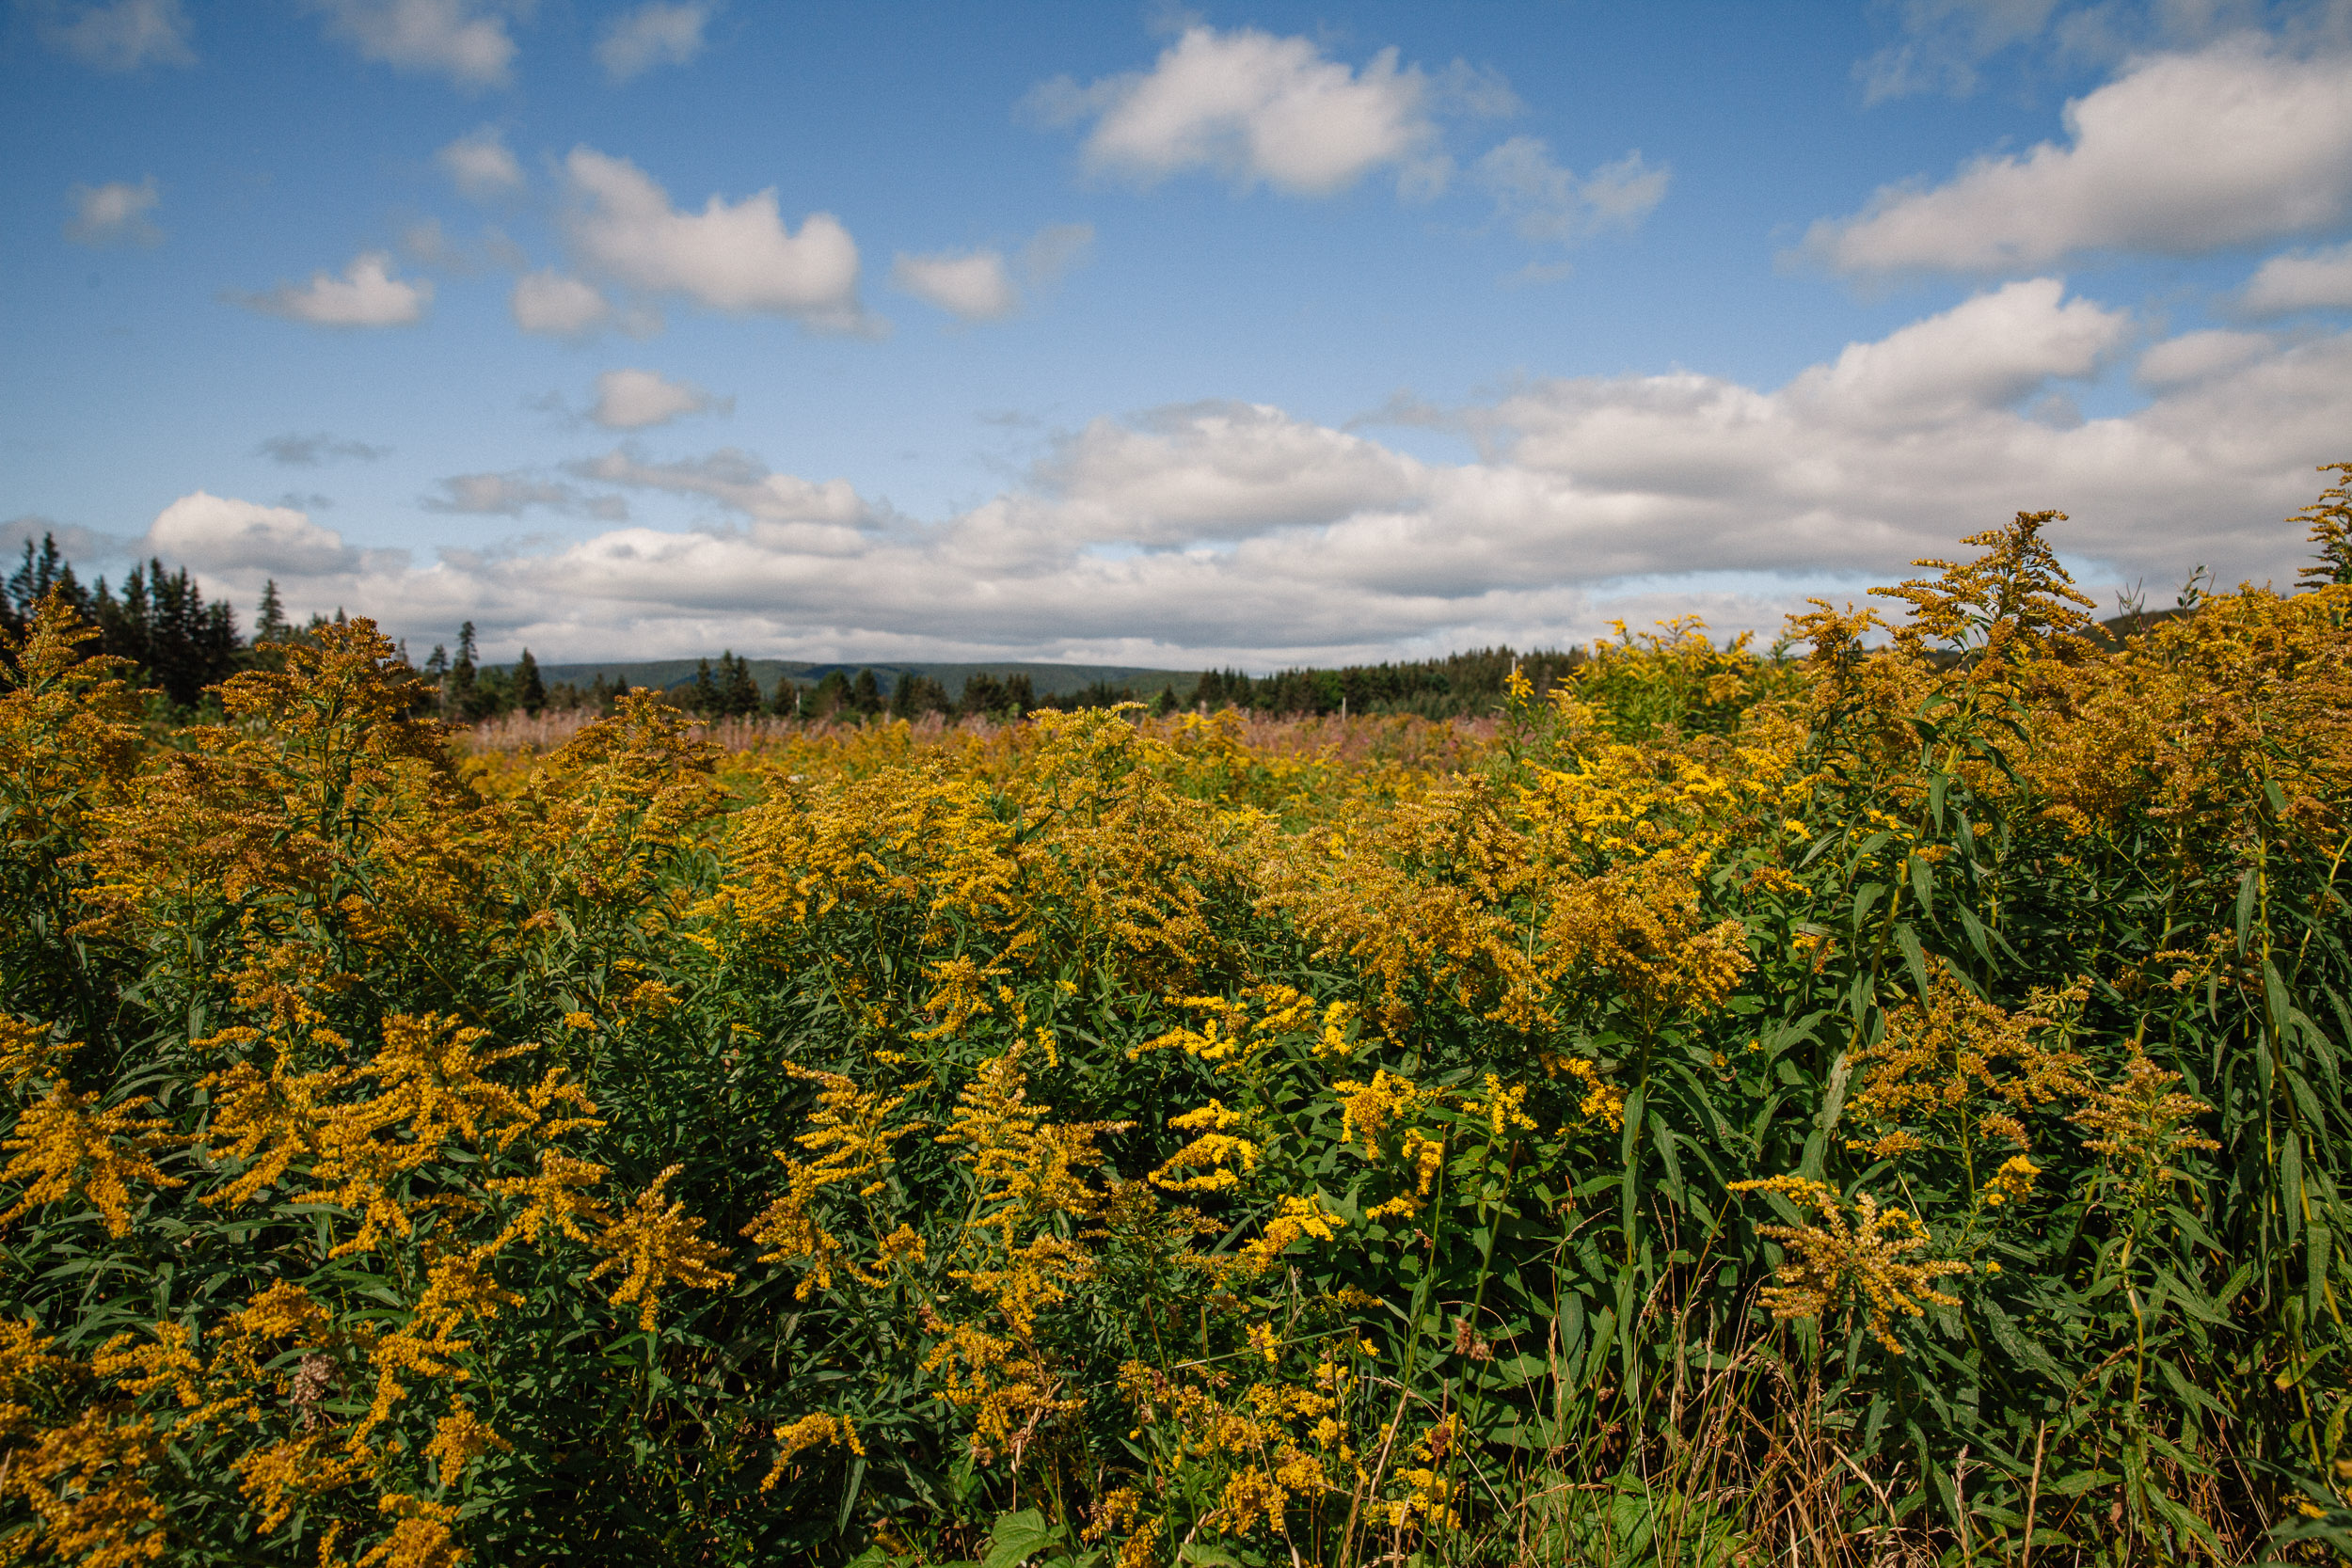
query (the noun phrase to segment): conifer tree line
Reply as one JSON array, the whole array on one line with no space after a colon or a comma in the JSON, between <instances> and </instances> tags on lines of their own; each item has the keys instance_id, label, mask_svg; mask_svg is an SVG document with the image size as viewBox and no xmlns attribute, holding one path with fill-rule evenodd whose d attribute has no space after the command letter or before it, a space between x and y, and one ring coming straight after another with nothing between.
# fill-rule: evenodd
<instances>
[{"instance_id":1,"label":"conifer tree line","mask_svg":"<svg viewBox=\"0 0 2352 1568\"><path fill-rule=\"evenodd\" d=\"M1586 659L1583 649L1517 651L1505 645L1463 652L1432 659L1327 668L1295 668L1255 677L1236 669L1210 670L1199 678L1192 703L1213 710L1228 706L1278 715L1408 714L1433 719L1478 716L1493 713L1503 701L1512 671L1517 668L1540 696Z\"/></svg>"},{"instance_id":2,"label":"conifer tree line","mask_svg":"<svg viewBox=\"0 0 2352 1568\"><path fill-rule=\"evenodd\" d=\"M1153 710L1240 708L1276 716L1404 714L1434 719L1489 715L1502 701L1514 668L1541 694L1586 659L1583 649L1520 652L1501 645L1430 659L1328 668L1294 668L1257 677L1233 667L1167 678L1158 690L1101 680L1071 692L1039 694L1027 673L972 673L956 692L926 674L832 671L811 683L782 677L764 689L748 658L726 650L715 660L702 658L691 680L666 690L666 700L702 719L822 720L1008 718L1044 708L1070 711L1144 700ZM179 711L199 708L205 689L243 669L272 666L282 657L273 648L331 623L320 614L301 627L289 621L274 580L265 584L248 639L228 600L207 601L188 571L151 558L112 585L103 577L86 586L50 534L37 546L28 540L13 571L0 584L0 634L19 638L41 597L57 588L101 633L100 651L129 659L143 673L146 685ZM467 724L516 712L612 711L628 684L600 674L586 684L548 681L528 647L510 667L481 663L475 626L467 621L451 645L436 643L419 668L437 691L438 717Z\"/></svg>"},{"instance_id":3,"label":"conifer tree line","mask_svg":"<svg viewBox=\"0 0 2352 1568\"><path fill-rule=\"evenodd\" d=\"M240 636L231 605L218 600L208 604L184 567L169 572L159 559L133 567L116 590L102 576L92 587L83 584L50 534L37 547L27 539L20 563L0 587L0 630L14 641L28 627L33 608L54 589L60 591L86 620L100 628L102 652L133 660L174 705L193 707L203 689L244 668L247 646ZM272 585L255 640L284 627Z\"/></svg>"}]
</instances>

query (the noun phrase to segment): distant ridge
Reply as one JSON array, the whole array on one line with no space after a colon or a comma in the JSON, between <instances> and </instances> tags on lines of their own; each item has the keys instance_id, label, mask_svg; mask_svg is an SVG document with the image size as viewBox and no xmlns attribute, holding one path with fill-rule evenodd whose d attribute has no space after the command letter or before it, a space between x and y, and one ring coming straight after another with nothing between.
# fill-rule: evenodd
<instances>
[{"instance_id":1,"label":"distant ridge","mask_svg":"<svg viewBox=\"0 0 2352 1568\"><path fill-rule=\"evenodd\" d=\"M999 681L1014 674L1027 674L1034 691L1041 697L1076 693L1094 686L1133 687L1144 697L1155 695L1164 685L1187 689L1198 678L1199 671L1031 662L945 663L861 661L812 662L755 658L747 660L764 696L771 694L781 678L811 686L834 672L852 679L861 671L871 669L885 695L904 677L924 677L939 683L953 699L972 674L984 673ZM700 659L679 659L558 664L541 663L542 680L585 688L601 675L609 685L624 677L631 688L675 689L691 685Z\"/></svg>"}]
</instances>

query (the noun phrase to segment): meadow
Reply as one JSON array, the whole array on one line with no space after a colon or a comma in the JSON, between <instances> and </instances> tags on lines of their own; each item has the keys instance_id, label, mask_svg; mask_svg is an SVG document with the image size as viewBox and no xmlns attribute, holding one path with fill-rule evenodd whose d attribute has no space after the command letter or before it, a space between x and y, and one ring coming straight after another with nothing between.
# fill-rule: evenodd
<instances>
[{"instance_id":1,"label":"meadow","mask_svg":"<svg viewBox=\"0 0 2352 1568\"><path fill-rule=\"evenodd\" d=\"M0 1561L431 1567L543 1562L1161 1565L2320 1562L2349 1552L2352 939L2352 492L2340 483L2306 513L2318 558L2296 591L2204 589L2130 636L2097 638L2036 513L1975 537L1870 610L1816 605L1770 650L1684 622L1622 636L1475 723L1090 709L1012 721L700 725L643 691L613 712L451 732L372 624L316 626L218 688L221 722L164 728L58 601L8 653L0 744Z\"/></svg>"}]
</instances>

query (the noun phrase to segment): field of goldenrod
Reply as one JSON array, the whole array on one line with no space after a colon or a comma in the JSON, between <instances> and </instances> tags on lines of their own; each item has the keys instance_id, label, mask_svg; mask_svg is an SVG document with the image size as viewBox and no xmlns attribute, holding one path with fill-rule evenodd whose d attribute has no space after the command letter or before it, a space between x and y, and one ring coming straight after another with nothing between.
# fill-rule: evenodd
<instances>
[{"instance_id":1,"label":"field of goldenrod","mask_svg":"<svg viewBox=\"0 0 2352 1568\"><path fill-rule=\"evenodd\" d=\"M162 735L54 609L10 656L0 731L0 1561L126 1563L1224 1564L2324 1560L2352 1543L2350 935L2340 890L2352 840L2352 498L2338 488L2312 513L2324 559L2304 592L2217 594L2122 641L2097 641L2031 515L1901 590L1891 641L1862 612L1820 608L1771 657L1684 626L1623 640L1486 725L1049 713L1018 725L787 731L729 752L644 695L544 752L453 743L369 623L323 628L222 689L225 722Z\"/></svg>"}]
</instances>

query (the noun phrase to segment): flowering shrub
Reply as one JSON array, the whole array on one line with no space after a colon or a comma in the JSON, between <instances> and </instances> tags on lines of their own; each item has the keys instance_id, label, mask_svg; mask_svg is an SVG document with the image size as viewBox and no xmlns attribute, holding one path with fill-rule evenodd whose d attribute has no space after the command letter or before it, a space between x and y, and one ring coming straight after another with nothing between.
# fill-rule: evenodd
<instances>
[{"instance_id":1,"label":"flowering shrub","mask_svg":"<svg viewBox=\"0 0 2352 1568\"><path fill-rule=\"evenodd\" d=\"M1891 593L1909 614L1880 645L1870 613L1819 605L1769 654L1684 623L1617 641L1478 729L1371 719L1283 731L1241 717L1044 712L1017 726L826 728L725 753L644 693L545 754L469 752L430 721L410 674L369 622L323 628L219 689L222 724L143 735L118 672L55 603L8 653L0 729L0 1559L427 1566L552 1560L1171 1563L1851 1560L2050 1554L2113 1563L2352 1550L2345 1310L2352 959L2341 881L2352 837L2352 589L2331 566L2294 595L2245 588L2119 641L2096 639L2033 514ZM2313 533L2340 555L2342 508L2321 503Z\"/></svg>"}]
</instances>

